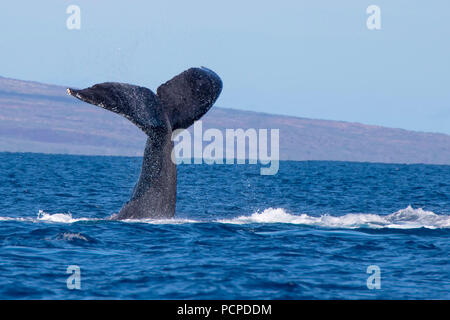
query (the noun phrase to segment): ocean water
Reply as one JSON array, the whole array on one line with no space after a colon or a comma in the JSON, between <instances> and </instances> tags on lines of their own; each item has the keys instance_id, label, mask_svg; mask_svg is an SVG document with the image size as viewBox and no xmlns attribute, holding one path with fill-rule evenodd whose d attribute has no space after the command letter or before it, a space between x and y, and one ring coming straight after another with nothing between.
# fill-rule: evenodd
<instances>
[{"instance_id":1,"label":"ocean water","mask_svg":"<svg viewBox=\"0 0 450 320\"><path fill-rule=\"evenodd\" d=\"M128 198L139 173L141 158L0 153L0 299L450 299L450 166L353 163L345 162L281 162L279 173L274 176L261 176L257 165L179 165L176 219L154 221L112 221L107 218L117 212ZM80 267L80 290L67 288L67 268L72 265ZM378 266L380 289L368 289L367 280L373 273L367 273L368 266Z\"/></svg>"}]
</instances>

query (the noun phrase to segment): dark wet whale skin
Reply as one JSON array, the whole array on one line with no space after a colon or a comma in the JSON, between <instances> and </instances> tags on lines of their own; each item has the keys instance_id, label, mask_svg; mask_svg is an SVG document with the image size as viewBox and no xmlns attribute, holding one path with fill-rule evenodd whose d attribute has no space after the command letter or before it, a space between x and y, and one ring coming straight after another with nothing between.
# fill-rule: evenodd
<instances>
[{"instance_id":1,"label":"dark wet whale skin","mask_svg":"<svg viewBox=\"0 0 450 320\"><path fill-rule=\"evenodd\" d=\"M173 147L172 132L178 129L187 128L204 115L213 105L222 91L222 82L219 76L208 68L191 68L183 72L159 87L156 95L148 88L127 84L110 82L98 84L82 90L68 89L69 94L81 100L119 114L127 118L148 135L147 139L140 176L135 186L130 200L123 207L115 219L171 218L175 215L177 175L176 166L171 157Z\"/></svg>"}]
</instances>

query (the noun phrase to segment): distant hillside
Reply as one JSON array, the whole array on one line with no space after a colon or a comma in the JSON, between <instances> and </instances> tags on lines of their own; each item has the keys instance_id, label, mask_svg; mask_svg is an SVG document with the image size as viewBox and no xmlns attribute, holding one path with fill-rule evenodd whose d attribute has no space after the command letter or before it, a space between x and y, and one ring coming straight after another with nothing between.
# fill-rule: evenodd
<instances>
[{"instance_id":1,"label":"distant hillside","mask_svg":"<svg viewBox=\"0 0 450 320\"><path fill-rule=\"evenodd\" d=\"M10 79L0 77L0 151L83 154L92 155L142 155L145 137L135 126L121 117L97 107L80 102L66 95L66 87ZM202 120L205 129L212 127L221 129L230 128L278 128L280 132L280 156L282 160L329 160L400 163L450 164L450 136L445 134L427 133L338 121L318 120L260 113L213 107Z\"/></svg>"}]
</instances>

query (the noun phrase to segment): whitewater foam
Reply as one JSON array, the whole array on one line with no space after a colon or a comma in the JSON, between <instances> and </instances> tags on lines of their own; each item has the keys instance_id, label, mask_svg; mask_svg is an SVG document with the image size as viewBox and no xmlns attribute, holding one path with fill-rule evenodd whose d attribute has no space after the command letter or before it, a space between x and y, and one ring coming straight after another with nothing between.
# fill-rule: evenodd
<instances>
[{"instance_id":1,"label":"whitewater foam","mask_svg":"<svg viewBox=\"0 0 450 320\"><path fill-rule=\"evenodd\" d=\"M138 223L157 224L181 224L194 223L198 223L203 222L198 220L182 219L173 218L171 219L130 219L120 220L121 222L132 223Z\"/></svg>"},{"instance_id":2,"label":"whitewater foam","mask_svg":"<svg viewBox=\"0 0 450 320\"><path fill-rule=\"evenodd\" d=\"M450 215L439 215L430 211L426 211L421 208L415 209L409 206L389 215L384 215L361 213L353 213L340 216L332 216L327 214L319 216L310 216L306 214L297 215L291 214L280 208L268 208L260 213L256 212L249 216L242 216L231 219L218 220L222 223L239 224L262 223L284 223L306 225L329 228L343 228L347 229L362 228L390 228L403 229L426 228L433 229L450 227Z\"/></svg>"},{"instance_id":3,"label":"whitewater foam","mask_svg":"<svg viewBox=\"0 0 450 320\"><path fill-rule=\"evenodd\" d=\"M80 233L76 233L64 232L66 233L59 234L56 236L56 240L61 240L72 241L81 240L87 242L89 241L85 236Z\"/></svg>"},{"instance_id":4,"label":"whitewater foam","mask_svg":"<svg viewBox=\"0 0 450 320\"><path fill-rule=\"evenodd\" d=\"M38 221L50 222L61 223L72 223L80 221L93 221L98 220L100 219L84 218L76 218L78 219L73 218L71 213L59 213L51 214L47 213L40 209L37 218Z\"/></svg>"},{"instance_id":5,"label":"whitewater foam","mask_svg":"<svg viewBox=\"0 0 450 320\"><path fill-rule=\"evenodd\" d=\"M450 215L441 214L437 214L431 211L426 211L421 208L415 209L409 206L408 207L388 215L383 215L364 213L351 213L340 216L334 216L327 214L319 216L312 216L305 214L292 214L281 208L270 208L266 209L261 212L256 212L248 216L241 216L229 219L224 219L209 221L176 218L170 219L129 219L119 221L126 223L172 224L212 223L235 224L267 224L280 223L302 225L329 228L356 229L357 228L373 228L377 229L382 228L409 229L422 228L435 229L450 228ZM96 218L73 218L71 213L58 213L52 214L39 210L37 218L9 217L0 217L0 221L24 221L29 222L60 223L68 224L83 221L110 221L111 218L102 219Z\"/></svg>"}]
</instances>

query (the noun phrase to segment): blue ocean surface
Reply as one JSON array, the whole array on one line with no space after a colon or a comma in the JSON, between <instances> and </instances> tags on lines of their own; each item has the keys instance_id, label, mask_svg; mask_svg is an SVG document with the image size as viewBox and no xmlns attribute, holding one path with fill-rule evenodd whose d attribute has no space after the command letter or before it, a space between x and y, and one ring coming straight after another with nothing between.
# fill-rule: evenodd
<instances>
[{"instance_id":1,"label":"blue ocean surface","mask_svg":"<svg viewBox=\"0 0 450 320\"><path fill-rule=\"evenodd\" d=\"M108 220L128 199L140 170L141 158L0 153L0 299L450 299L450 166L385 164L316 161L297 162L281 161L278 175L262 177L259 165L179 165L176 218L167 220L121 221ZM67 283L72 274L67 272L68 266L78 266L80 271L80 289L69 289ZM368 289L367 281L374 273L366 271L370 265L379 268L379 288Z\"/></svg>"}]
</instances>

